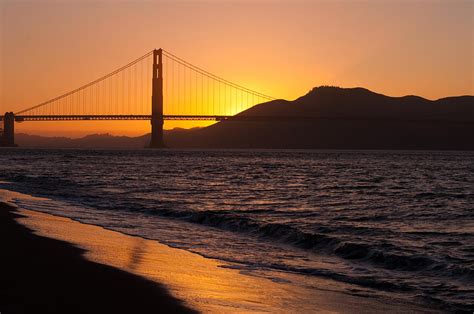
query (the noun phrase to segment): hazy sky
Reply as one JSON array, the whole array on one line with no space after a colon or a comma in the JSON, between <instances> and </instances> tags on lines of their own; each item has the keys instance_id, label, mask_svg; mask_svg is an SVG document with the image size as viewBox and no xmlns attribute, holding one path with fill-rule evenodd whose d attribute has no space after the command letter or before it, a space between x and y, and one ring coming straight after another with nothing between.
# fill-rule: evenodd
<instances>
[{"instance_id":1,"label":"hazy sky","mask_svg":"<svg viewBox=\"0 0 474 314\"><path fill-rule=\"evenodd\" d=\"M348 1L243 0L133 1L40 1L18 1L0 0L0 84L1 88L0 111L16 111L36 104L86 83L136 58L153 49L162 47L187 60L229 80L279 98L294 99L308 92L312 87L322 85L336 85L344 87L362 86L377 92L393 96L415 94L431 99L454 95L474 94L474 1L451 0L443 1ZM149 122L67 122L57 123L30 122L17 125L17 130L32 133L77 135L95 132L110 132L116 134L141 134L149 131ZM178 125L168 123L167 128Z\"/></svg>"}]
</instances>

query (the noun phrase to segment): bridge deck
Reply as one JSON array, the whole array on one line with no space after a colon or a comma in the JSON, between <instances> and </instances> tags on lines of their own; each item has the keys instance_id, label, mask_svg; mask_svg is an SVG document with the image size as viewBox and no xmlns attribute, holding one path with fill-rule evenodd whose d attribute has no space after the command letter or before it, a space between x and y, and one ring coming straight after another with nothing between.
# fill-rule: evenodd
<instances>
[{"instance_id":1,"label":"bridge deck","mask_svg":"<svg viewBox=\"0 0 474 314\"><path fill-rule=\"evenodd\" d=\"M150 115L19 115L15 116L15 122L30 121L65 121L88 120L151 120L152 116ZM233 116L213 115L164 115L163 118L165 120L205 120L216 121L227 120ZM0 117L0 122L4 118Z\"/></svg>"},{"instance_id":2,"label":"bridge deck","mask_svg":"<svg viewBox=\"0 0 474 314\"><path fill-rule=\"evenodd\" d=\"M333 119L341 119L341 117L330 117L320 116L316 117L300 116L248 116L234 115L236 116L228 115L163 115L163 120L192 120L215 121L254 121L283 120L287 121L292 120L310 120ZM150 115L15 115L15 122L32 121L85 121L89 120L93 121L114 120L151 120L152 116ZM0 121L3 121L3 116L1 116Z\"/></svg>"},{"instance_id":3,"label":"bridge deck","mask_svg":"<svg viewBox=\"0 0 474 314\"><path fill-rule=\"evenodd\" d=\"M426 123L443 123L466 124L473 125L474 121L468 119L464 120L425 119L407 119L391 117L359 117L327 116L246 116L238 115L234 116L226 115L163 115L163 120L192 120L215 121L265 121L305 121L328 120L357 120L370 121L375 120L379 122L388 121L398 121ZM14 117L16 122L31 121L85 121L89 120L93 121L114 120L151 120L152 115L18 115ZM4 116L0 116L0 121L4 120Z\"/></svg>"}]
</instances>

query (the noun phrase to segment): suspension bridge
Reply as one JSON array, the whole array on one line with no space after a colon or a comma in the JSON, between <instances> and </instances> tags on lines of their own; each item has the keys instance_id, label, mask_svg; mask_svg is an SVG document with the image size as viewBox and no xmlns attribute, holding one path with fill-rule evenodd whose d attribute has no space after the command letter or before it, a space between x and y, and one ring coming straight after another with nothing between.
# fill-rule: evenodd
<instances>
[{"instance_id":1,"label":"suspension bridge","mask_svg":"<svg viewBox=\"0 0 474 314\"><path fill-rule=\"evenodd\" d=\"M259 103L274 100L272 97L226 80L188 62L163 49L155 49L135 60L91 82L69 92L17 112L7 112L0 118L3 122L2 146L15 146L14 133L15 122L36 121L116 120L151 120L151 139L149 147L154 148L164 147L163 136L163 128L164 120L204 120L225 121L261 119L266 117L236 116L237 113L244 111Z\"/></svg>"}]
</instances>

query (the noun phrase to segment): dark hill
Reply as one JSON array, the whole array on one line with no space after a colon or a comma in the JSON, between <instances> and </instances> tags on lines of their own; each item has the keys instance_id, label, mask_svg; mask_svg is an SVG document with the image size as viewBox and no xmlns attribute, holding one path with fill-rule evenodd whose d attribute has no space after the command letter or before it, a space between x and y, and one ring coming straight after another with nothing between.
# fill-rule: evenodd
<instances>
[{"instance_id":1,"label":"dark hill","mask_svg":"<svg viewBox=\"0 0 474 314\"><path fill-rule=\"evenodd\" d=\"M416 96L391 97L375 93L363 88L343 88L322 86L315 88L305 95L292 102L288 101L278 100L258 105L240 114L244 116L252 116L256 115L269 116L326 117L347 117L370 118L417 119L463 120L470 115L473 120L474 110L474 96L466 96L443 98L436 101L432 101Z\"/></svg>"},{"instance_id":2,"label":"dark hill","mask_svg":"<svg viewBox=\"0 0 474 314\"><path fill-rule=\"evenodd\" d=\"M470 150L474 149L472 137L474 133L474 96L451 97L432 101L417 96L391 97L375 93L363 88L318 87L294 101L277 100L261 104L239 114L239 116L263 116L276 118L268 121L227 121L187 134L171 134L165 139L169 147L245 148L301 148L330 149L443 149ZM291 117L286 120L282 117Z\"/></svg>"},{"instance_id":3,"label":"dark hill","mask_svg":"<svg viewBox=\"0 0 474 314\"><path fill-rule=\"evenodd\" d=\"M110 149L123 148L136 149L145 148L150 143L150 135L148 134L136 137L120 136L116 136L108 134L92 134L81 138L55 137L48 137L19 133L15 135L15 140L19 147L32 148L82 148L86 149L93 148L99 148ZM192 129L184 129L176 128L172 130L165 130L165 137L182 136L195 132L198 128Z\"/></svg>"},{"instance_id":4,"label":"dark hill","mask_svg":"<svg viewBox=\"0 0 474 314\"><path fill-rule=\"evenodd\" d=\"M143 148L148 141L149 136L148 135L137 137L115 136L107 134L95 134L86 136L81 138L73 139L66 137L47 137L31 135L19 133L15 135L15 140L19 147L40 148Z\"/></svg>"}]
</instances>

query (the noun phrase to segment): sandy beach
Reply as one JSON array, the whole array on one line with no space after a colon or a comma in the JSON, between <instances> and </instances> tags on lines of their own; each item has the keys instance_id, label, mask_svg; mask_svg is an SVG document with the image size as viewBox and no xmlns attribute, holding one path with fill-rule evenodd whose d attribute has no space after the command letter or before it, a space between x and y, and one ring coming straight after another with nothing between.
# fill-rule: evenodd
<instances>
[{"instance_id":1,"label":"sandy beach","mask_svg":"<svg viewBox=\"0 0 474 314\"><path fill-rule=\"evenodd\" d=\"M350 295L331 290L323 278L317 280L318 285L310 290L287 284L298 279L288 276L277 279L254 274L249 275L221 262L186 251L169 247L158 242L135 237L74 221L70 219L23 209L16 209L2 203L0 212L1 220L2 243L7 260L2 272L0 309L6 313L26 313L39 311L88 313L109 312L124 313L175 312L184 313L196 311L209 313L236 312L277 312L370 313L433 312L432 310L411 304L405 304L392 300Z\"/></svg>"},{"instance_id":2,"label":"sandy beach","mask_svg":"<svg viewBox=\"0 0 474 314\"><path fill-rule=\"evenodd\" d=\"M135 313L155 311L159 312L194 313L180 301L170 295L166 288L160 284L106 265L89 261L84 258L84 250L63 241L35 235L29 229L14 220L24 217L19 214L12 207L0 203L0 240L4 256L1 270L0 299L0 312L5 313L101 313L109 312L122 313Z\"/></svg>"}]
</instances>

